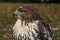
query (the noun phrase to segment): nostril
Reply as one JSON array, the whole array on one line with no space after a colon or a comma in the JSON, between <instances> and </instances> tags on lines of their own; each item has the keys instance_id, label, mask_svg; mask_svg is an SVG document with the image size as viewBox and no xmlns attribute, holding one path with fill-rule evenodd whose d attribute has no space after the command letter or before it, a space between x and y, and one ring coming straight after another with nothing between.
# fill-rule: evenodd
<instances>
[{"instance_id":1,"label":"nostril","mask_svg":"<svg viewBox=\"0 0 60 40\"><path fill-rule=\"evenodd\" d=\"M15 16L15 14L12 15Z\"/></svg>"}]
</instances>

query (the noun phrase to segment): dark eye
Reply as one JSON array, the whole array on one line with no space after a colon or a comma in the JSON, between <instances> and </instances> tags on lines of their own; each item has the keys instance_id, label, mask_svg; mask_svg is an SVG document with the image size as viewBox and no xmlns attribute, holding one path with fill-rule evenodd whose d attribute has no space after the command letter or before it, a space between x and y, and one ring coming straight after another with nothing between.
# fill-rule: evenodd
<instances>
[{"instance_id":1,"label":"dark eye","mask_svg":"<svg viewBox=\"0 0 60 40\"><path fill-rule=\"evenodd\" d=\"M19 10L18 8L18 11L22 12L24 10Z\"/></svg>"},{"instance_id":2,"label":"dark eye","mask_svg":"<svg viewBox=\"0 0 60 40\"><path fill-rule=\"evenodd\" d=\"M26 12L27 11L18 9L18 11L22 12Z\"/></svg>"},{"instance_id":3,"label":"dark eye","mask_svg":"<svg viewBox=\"0 0 60 40\"><path fill-rule=\"evenodd\" d=\"M22 10L18 10L21 12L26 12L28 11Z\"/></svg>"}]
</instances>

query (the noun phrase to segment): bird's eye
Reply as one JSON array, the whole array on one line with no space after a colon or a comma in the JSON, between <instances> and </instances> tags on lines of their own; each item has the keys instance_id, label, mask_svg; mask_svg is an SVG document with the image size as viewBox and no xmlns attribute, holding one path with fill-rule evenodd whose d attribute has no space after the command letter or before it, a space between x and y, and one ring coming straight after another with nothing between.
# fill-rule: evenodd
<instances>
[{"instance_id":1,"label":"bird's eye","mask_svg":"<svg viewBox=\"0 0 60 40\"><path fill-rule=\"evenodd\" d=\"M21 12L24 10L17 10Z\"/></svg>"},{"instance_id":2,"label":"bird's eye","mask_svg":"<svg viewBox=\"0 0 60 40\"><path fill-rule=\"evenodd\" d=\"M17 10L21 12L27 12L25 10L19 9Z\"/></svg>"}]
</instances>

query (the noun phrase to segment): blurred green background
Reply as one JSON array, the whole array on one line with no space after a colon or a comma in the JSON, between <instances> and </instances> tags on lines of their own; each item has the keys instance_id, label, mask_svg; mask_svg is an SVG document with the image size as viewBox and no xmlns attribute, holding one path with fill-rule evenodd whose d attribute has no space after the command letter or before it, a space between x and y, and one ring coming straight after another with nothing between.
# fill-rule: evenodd
<instances>
[{"instance_id":1,"label":"blurred green background","mask_svg":"<svg viewBox=\"0 0 60 40\"><path fill-rule=\"evenodd\" d=\"M0 2L15 2L19 3L17 2L22 3L38 3L47 2L51 2L49 3L54 2L59 2L59 0L0 0Z\"/></svg>"},{"instance_id":2,"label":"blurred green background","mask_svg":"<svg viewBox=\"0 0 60 40\"><path fill-rule=\"evenodd\" d=\"M12 40L12 30L13 24L17 21L15 20L18 20L13 17L13 13L18 7L19 9L19 6L23 3L2 3L1 1L0 6L0 40ZM44 20L48 23L49 23L52 28L52 30L54 34L54 40L60 40L60 29L59 31L60 27L60 4L55 4L51 3L49 4L43 3L39 3L41 4L33 4L35 8L36 7L38 10L40 15L43 19Z\"/></svg>"}]
</instances>

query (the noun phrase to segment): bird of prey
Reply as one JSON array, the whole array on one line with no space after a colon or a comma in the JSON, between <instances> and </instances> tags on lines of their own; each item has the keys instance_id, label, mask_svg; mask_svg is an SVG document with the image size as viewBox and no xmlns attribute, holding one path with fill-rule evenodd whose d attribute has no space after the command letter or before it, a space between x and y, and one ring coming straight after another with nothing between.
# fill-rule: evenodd
<instances>
[{"instance_id":1,"label":"bird of prey","mask_svg":"<svg viewBox=\"0 0 60 40\"><path fill-rule=\"evenodd\" d=\"M16 10L13 15L14 16L18 17L17 18L17 20L13 27L13 40L53 40L53 34L49 25L49 24L42 20L42 19L38 13L38 10L34 7L30 5L22 5L17 9Z\"/></svg>"}]
</instances>

